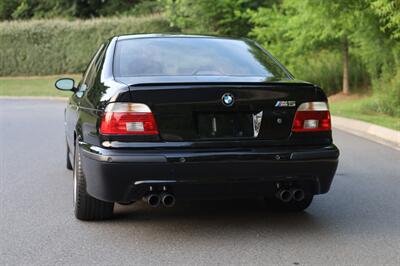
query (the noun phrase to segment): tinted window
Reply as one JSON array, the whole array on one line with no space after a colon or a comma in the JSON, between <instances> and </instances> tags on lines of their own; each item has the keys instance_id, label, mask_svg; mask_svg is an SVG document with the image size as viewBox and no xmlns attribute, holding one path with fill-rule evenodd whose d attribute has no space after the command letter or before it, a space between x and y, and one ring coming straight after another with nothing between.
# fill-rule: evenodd
<instances>
[{"instance_id":1,"label":"tinted window","mask_svg":"<svg viewBox=\"0 0 400 266\"><path fill-rule=\"evenodd\" d=\"M195 38L173 37L171 38L149 38L120 40L117 43L114 60L114 75L118 77L141 76L193 76L197 75L206 76L212 75L223 76L263 76L267 78L287 78L285 72L273 61L271 57L254 44L240 40L209 38Z\"/></svg>"},{"instance_id":2,"label":"tinted window","mask_svg":"<svg viewBox=\"0 0 400 266\"><path fill-rule=\"evenodd\" d=\"M99 62L100 62L105 51L105 46L106 45L102 44L93 57L88 66L83 76L79 89L82 92L89 88L93 86L94 80L96 77L97 71L100 66Z\"/></svg>"}]
</instances>

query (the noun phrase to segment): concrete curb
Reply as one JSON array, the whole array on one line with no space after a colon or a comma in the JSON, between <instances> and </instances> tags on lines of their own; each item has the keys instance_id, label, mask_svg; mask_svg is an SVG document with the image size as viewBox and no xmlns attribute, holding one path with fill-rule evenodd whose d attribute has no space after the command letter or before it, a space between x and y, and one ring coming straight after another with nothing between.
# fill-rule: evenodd
<instances>
[{"instance_id":1,"label":"concrete curb","mask_svg":"<svg viewBox=\"0 0 400 266\"><path fill-rule=\"evenodd\" d=\"M395 130L387 128L373 124L357 120L335 116L332 116L332 126L337 129L342 130L355 135L363 137L376 142L390 146L400 151L400 131Z\"/></svg>"},{"instance_id":2,"label":"concrete curb","mask_svg":"<svg viewBox=\"0 0 400 266\"><path fill-rule=\"evenodd\" d=\"M56 100L67 101L68 97L49 96L0 96L0 99L3 100L3 99L6 100Z\"/></svg>"}]
</instances>

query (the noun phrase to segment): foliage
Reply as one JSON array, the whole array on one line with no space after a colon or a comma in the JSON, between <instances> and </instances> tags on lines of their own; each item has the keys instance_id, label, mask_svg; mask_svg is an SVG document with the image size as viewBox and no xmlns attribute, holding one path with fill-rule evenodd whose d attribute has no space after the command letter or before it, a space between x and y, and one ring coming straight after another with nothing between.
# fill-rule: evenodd
<instances>
[{"instance_id":1,"label":"foliage","mask_svg":"<svg viewBox=\"0 0 400 266\"><path fill-rule=\"evenodd\" d=\"M268 6L272 3L277 2L277 0L223 0L209 1L187 0L161 0L165 7L166 13L173 26L176 26L187 32L198 33L217 34L237 36L246 36L251 28L251 24L249 22L248 11L257 9L259 6L264 5Z\"/></svg>"},{"instance_id":2,"label":"foliage","mask_svg":"<svg viewBox=\"0 0 400 266\"><path fill-rule=\"evenodd\" d=\"M12 0L7 0L0 2L0 20L27 19L34 17L39 17L41 18L58 16L59 17L72 17L78 8L78 5L76 5L74 0Z\"/></svg>"},{"instance_id":3,"label":"foliage","mask_svg":"<svg viewBox=\"0 0 400 266\"><path fill-rule=\"evenodd\" d=\"M127 15L131 15L140 16L161 13L165 10L161 2L157 0L145 0L147 1L142 1L137 4L131 9L123 13L123 14Z\"/></svg>"},{"instance_id":4,"label":"foliage","mask_svg":"<svg viewBox=\"0 0 400 266\"><path fill-rule=\"evenodd\" d=\"M252 21L255 25L251 35L256 37L259 41L270 46L278 52L293 56L320 48L341 49L341 44L345 38L349 38L354 31L357 30L358 19L361 15L358 10L363 9L362 0L340 1L308 0L301 1L293 0L285 0L282 4L273 6L273 8L263 7L252 13ZM286 49L280 49L281 42L287 42Z\"/></svg>"},{"instance_id":5,"label":"foliage","mask_svg":"<svg viewBox=\"0 0 400 266\"><path fill-rule=\"evenodd\" d=\"M397 74L394 76L385 76L377 80L373 80L374 94L374 101L364 105L364 111L372 110L378 113L384 113L396 117L400 117L400 71L397 71Z\"/></svg>"},{"instance_id":6,"label":"foliage","mask_svg":"<svg viewBox=\"0 0 400 266\"><path fill-rule=\"evenodd\" d=\"M397 79L392 78L398 74L400 66L400 45L397 39L400 28L399 17L400 12L398 0L360 0L338 1L310 0L299 1L295 0L283 0L283 2L269 7L262 7L249 13L254 26L250 34L288 66L298 78L308 80L321 85L329 93L333 93L342 87L339 82L342 77L340 57L337 53L342 49L344 40L348 40L350 48L350 79L352 88L363 87L372 83L376 100L374 104L368 103L364 108L394 115L400 108L400 100L398 96L400 89Z\"/></svg>"},{"instance_id":7,"label":"foliage","mask_svg":"<svg viewBox=\"0 0 400 266\"><path fill-rule=\"evenodd\" d=\"M53 18L57 17L72 18L91 18L101 16L112 16L120 14L134 9L137 4L146 5L152 5L148 2L154 3L158 0L6 0L0 3L0 20L24 19L35 18Z\"/></svg>"},{"instance_id":8,"label":"foliage","mask_svg":"<svg viewBox=\"0 0 400 266\"><path fill-rule=\"evenodd\" d=\"M338 77L343 78L343 71L340 65L341 59L337 60L339 51L346 52L348 46L352 47L353 34L355 33L360 25L360 19L364 13L359 11L365 8L365 4L363 0L341 1L305 0L304 1L290 0L285 0L281 4L275 5L271 8L264 7L260 8L256 11L251 12L251 20L255 25L250 35L254 37L270 50L285 63L293 68L300 74L299 79L307 79L310 75L306 73L315 73L316 67L322 64L318 60L312 65L309 64L309 58L313 59L315 54L322 50L331 52L329 55L326 51L323 65L335 71L326 72L320 71L319 75L308 80L318 83L330 92L334 92L332 85L337 89L341 88L341 81ZM364 80L358 80L359 84L354 83L354 79L352 85L365 84L368 80L370 75L364 75ZM361 71L357 74L360 78L365 73L364 69L360 69L358 64L356 69ZM328 57L335 57L335 61L327 62ZM348 74L351 75L355 73L354 69ZM332 82L319 82L322 81L329 81L329 77ZM352 59L353 62L360 61ZM307 71L298 71L302 69ZM325 76L327 72L329 76Z\"/></svg>"},{"instance_id":9,"label":"foliage","mask_svg":"<svg viewBox=\"0 0 400 266\"><path fill-rule=\"evenodd\" d=\"M132 17L110 18L103 18L99 19L68 21L56 19L50 20L35 20L20 22L13 21L0 23L0 76L21 75L41 75L61 73L77 73L82 71L93 54L101 42L114 35L131 33L168 32L173 31L164 17L160 15L136 18Z\"/></svg>"},{"instance_id":10,"label":"foliage","mask_svg":"<svg viewBox=\"0 0 400 266\"><path fill-rule=\"evenodd\" d=\"M340 53L329 50L320 50L322 51L317 51L303 55L296 56L296 61L292 63L288 66L294 76L302 80L305 80L321 86L328 95L334 94L338 92L342 85L342 77L343 73L342 66L342 56ZM359 57L353 55L350 59L350 64L351 66L349 76L350 84L354 91L364 90L367 87L369 87L370 79L369 74L366 70L365 66Z\"/></svg>"},{"instance_id":11,"label":"foliage","mask_svg":"<svg viewBox=\"0 0 400 266\"><path fill-rule=\"evenodd\" d=\"M7 1L0 1L0 20L12 19L12 14L15 10L18 4L17 0L11 0Z\"/></svg>"},{"instance_id":12,"label":"foliage","mask_svg":"<svg viewBox=\"0 0 400 266\"><path fill-rule=\"evenodd\" d=\"M395 39L400 39L400 1L392 0L376 0L372 2L371 6L374 12L379 16L381 25L381 29L385 32L389 32L390 36Z\"/></svg>"}]
</instances>

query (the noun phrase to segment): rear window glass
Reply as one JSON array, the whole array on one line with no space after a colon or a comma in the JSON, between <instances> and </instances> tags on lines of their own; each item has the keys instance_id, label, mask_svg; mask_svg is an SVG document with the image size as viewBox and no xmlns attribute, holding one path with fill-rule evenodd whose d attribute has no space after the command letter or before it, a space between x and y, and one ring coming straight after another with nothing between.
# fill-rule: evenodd
<instances>
[{"instance_id":1,"label":"rear window glass","mask_svg":"<svg viewBox=\"0 0 400 266\"><path fill-rule=\"evenodd\" d=\"M277 65L271 57L254 44L240 40L209 38L195 38L172 37L168 38L147 38L120 40L117 42L114 60L114 75L118 77L145 76L246 76L262 76L268 78L287 78L286 74L279 65Z\"/></svg>"}]
</instances>

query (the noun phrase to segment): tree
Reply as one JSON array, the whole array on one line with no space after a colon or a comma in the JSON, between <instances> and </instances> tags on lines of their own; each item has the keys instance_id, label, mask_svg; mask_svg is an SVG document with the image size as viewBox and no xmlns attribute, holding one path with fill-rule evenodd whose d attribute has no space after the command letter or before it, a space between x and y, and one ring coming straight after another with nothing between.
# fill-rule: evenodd
<instances>
[{"instance_id":1,"label":"tree","mask_svg":"<svg viewBox=\"0 0 400 266\"><path fill-rule=\"evenodd\" d=\"M276 5L272 8L262 8L252 14L252 21L256 25L252 33L262 42L274 45L276 49L288 56L295 56L305 52L324 48L331 49L341 50L343 54L343 84L342 89L344 94L349 94L349 50L352 46L352 38L355 31L363 27L359 23L361 15L362 17L368 6L363 0L331 1L319 0L305 0L301 1L293 0L286 0L280 5ZM286 50L283 51L276 46L282 44L284 41Z\"/></svg>"},{"instance_id":2,"label":"tree","mask_svg":"<svg viewBox=\"0 0 400 266\"><path fill-rule=\"evenodd\" d=\"M161 0L161 1L165 7L167 15L172 25L178 27L184 31L188 32L208 34L218 34L245 37L251 29L251 24L249 21L248 10L255 10L261 6L270 6L274 3L276 3L280 0L220 0L210 1L188 0Z\"/></svg>"}]
</instances>

